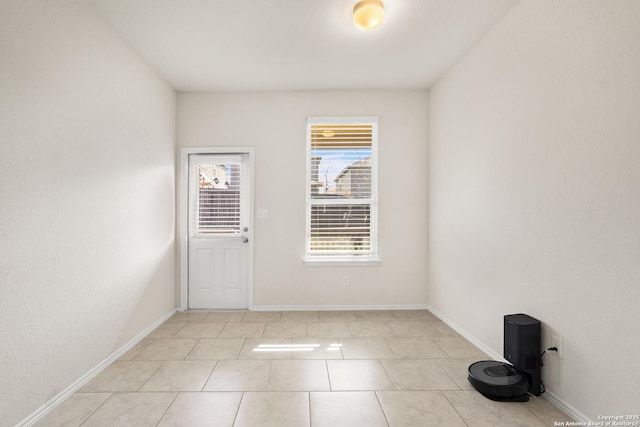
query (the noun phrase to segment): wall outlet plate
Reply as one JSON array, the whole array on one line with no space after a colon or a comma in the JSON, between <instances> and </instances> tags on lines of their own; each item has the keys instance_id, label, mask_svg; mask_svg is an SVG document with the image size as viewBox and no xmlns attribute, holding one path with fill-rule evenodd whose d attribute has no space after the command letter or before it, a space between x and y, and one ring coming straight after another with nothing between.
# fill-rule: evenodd
<instances>
[{"instance_id":1,"label":"wall outlet plate","mask_svg":"<svg viewBox=\"0 0 640 427\"><path fill-rule=\"evenodd\" d=\"M552 335L551 343L551 347L556 347L558 351L553 351L549 352L552 353L556 355L557 357L562 358L563 356L563 342L562 338L558 337L559 336Z\"/></svg>"}]
</instances>

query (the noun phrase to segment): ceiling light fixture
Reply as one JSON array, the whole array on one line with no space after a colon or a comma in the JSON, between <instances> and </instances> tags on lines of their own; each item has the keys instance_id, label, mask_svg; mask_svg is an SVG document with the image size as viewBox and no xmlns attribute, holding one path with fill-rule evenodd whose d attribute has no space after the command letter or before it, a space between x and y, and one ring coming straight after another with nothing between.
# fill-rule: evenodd
<instances>
[{"instance_id":1,"label":"ceiling light fixture","mask_svg":"<svg viewBox=\"0 0 640 427\"><path fill-rule=\"evenodd\" d=\"M382 22L384 18L384 6L382 0L361 0L354 6L353 13L353 22L358 27L365 30L370 30L379 26Z\"/></svg>"}]
</instances>

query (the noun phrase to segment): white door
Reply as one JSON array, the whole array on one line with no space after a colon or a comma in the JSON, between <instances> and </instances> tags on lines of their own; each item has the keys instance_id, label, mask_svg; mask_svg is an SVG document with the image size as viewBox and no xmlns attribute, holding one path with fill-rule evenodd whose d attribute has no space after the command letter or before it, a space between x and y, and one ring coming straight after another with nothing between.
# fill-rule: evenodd
<instances>
[{"instance_id":1,"label":"white door","mask_svg":"<svg viewBox=\"0 0 640 427\"><path fill-rule=\"evenodd\" d=\"M189 177L188 272L188 309L248 309L249 254L250 200L250 168L247 154L191 154L189 158L188 173Z\"/></svg>"}]
</instances>

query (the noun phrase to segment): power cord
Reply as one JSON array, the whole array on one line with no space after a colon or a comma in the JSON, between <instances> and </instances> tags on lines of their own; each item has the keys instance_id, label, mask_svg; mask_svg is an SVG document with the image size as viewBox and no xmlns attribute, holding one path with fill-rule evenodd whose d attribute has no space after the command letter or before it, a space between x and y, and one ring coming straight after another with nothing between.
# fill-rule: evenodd
<instances>
[{"instance_id":1,"label":"power cord","mask_svg":"<svg viewBox=\"0 0 640 427\"><path fill-rule=\"evenodd\" d=\"M539 357L539 364L541 367L544 366L542 359L542 356L548 351L553 351L557 352L558 350L558 348L556 347L551 347L549 348L548 348L541 353Z\"/></svg>"},{"instance_id":2,"label":"power cord","mask_svg":"<svg viewBox=\"0 0 640 427\"><path fill-rule=\"evenodd\" d=\"M539 357L539 363L540 367L544 366L542 359L542 356L548 351L553 351L557 352L559 348L555 347L551 347L549 348L548 348L541 353ZM540 392L541 394L545 392L545 387L542 381L540 381Z\"/></svg>"}]
</instances>

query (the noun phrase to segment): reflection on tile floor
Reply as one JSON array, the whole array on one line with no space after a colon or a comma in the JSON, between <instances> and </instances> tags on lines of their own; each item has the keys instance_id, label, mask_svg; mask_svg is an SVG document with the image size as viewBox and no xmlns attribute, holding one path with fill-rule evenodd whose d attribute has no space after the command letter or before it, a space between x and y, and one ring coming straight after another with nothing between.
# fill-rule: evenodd
<instances>
[{"instance_id":1,"label":"reflection on tile floor","mask_svg":"<svg viewBox=\"0 0 640 427\"><path fill-rule=\"evenodd\" d=\"M193 312L177 313L39 422L37 426L183 426L188 427L211 426L382 427L485 427L544 427L569 418L543 398L534 398L528 403L499 403L488 400L472 389L465 376L469 363L489 357L427 311L413 310L395 311L250 312Z\"/></svg>"}]
</instances>

